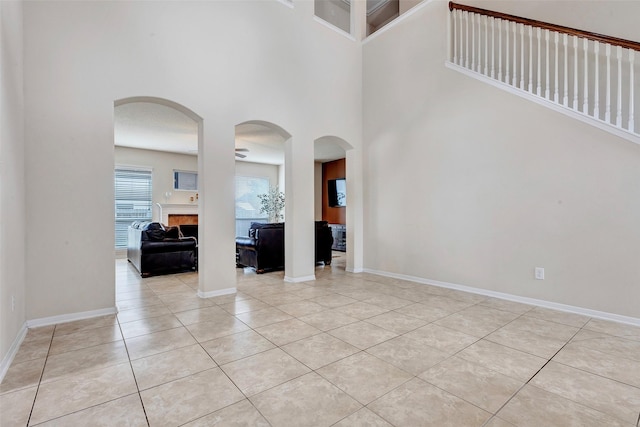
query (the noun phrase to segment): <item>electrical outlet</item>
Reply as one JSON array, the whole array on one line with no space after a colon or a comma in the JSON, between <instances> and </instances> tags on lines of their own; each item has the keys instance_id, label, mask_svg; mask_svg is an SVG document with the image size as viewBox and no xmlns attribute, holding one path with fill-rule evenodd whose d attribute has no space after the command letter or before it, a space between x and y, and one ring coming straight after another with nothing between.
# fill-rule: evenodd
<instances>
[{"instance_id":1,"label":"electrical outlet","mask_svg":"<svg viewBox=\"0 0 640 427\"><path fill-rule=\"evenodd\" d=\"M535 279L538 280L544 280L544 268L540 267L535 267Z\"/></svg>"}]
</instances>

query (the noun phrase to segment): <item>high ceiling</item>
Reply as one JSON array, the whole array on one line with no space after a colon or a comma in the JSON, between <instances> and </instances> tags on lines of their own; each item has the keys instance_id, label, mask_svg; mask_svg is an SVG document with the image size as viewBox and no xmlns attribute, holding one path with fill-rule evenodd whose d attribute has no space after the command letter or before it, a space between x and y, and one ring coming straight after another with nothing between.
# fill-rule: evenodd
<instances>
[{"instance_id":1,"label":"high ceiling","mask_svg":"<svg viewBox=\"0 0 640 427\"><path fill-rule=\"evenodd\" d=\"M193 155L197 155L198 147L197 123L185 114L171 107L152 102L133 102L116 106L114 116L114 133L115 145L119 146ZM235 158L239 161L273 164L279 165L284 163L284 139L280 134L270 127L259 123L249 123L236 126L235 148L247 148L249 152L243 152L247 157L243 159ZM315 160L323 162L346 157L344 150L334 142L326 138L317 141L315 145Z\"/></svg>"}]
</instances>

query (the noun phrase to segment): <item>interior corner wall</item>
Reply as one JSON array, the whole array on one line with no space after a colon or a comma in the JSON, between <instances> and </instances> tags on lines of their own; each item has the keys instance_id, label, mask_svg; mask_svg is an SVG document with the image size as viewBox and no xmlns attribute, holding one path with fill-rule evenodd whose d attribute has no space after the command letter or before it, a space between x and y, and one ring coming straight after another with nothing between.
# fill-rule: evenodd
<instances>
[{"instance_id":1,"label":"interior corner wall","mask_svg":"<svg viewBox=\"0 0 640 427\"><path fill-rule=\"evenodd\" d=\"M0 6L0 112L0 189L0 353L1 369L6 362L14 342L26 320L25 307L26 280L25 275L25 230L26 224L25 191L23 89L23 1L1 1Z\"/></svg>"},{"instance_id":2,"label":"interior corner wall","mask_svg":"<svg viewBox=\"0 0 640 427\"><path fill-rule=\"evenodd\" d=\"M435 1L416 8L414 12L388 30L363 44L364 166L365 183L364 224L365 268L559 303L640 319L640 226L640 146L469 77L445 67L448 10L446 1ZM608 13L599 15L601 29L626 24L611 34L640 40L640 28L627 16L638 16L638 2L514 2L509 2L509 13L551 19L557 24L589 29L594 10ZM545 267L545 281L534 280L534 267Z\"/></svg>"},{"instance_id":3,"label":"interior corner wall","mask_svg":"<svg viewBox=\"0 0 640 427\"><path fill-rule=\"evenodd\" d=\"M362 133L351 124L361 122L361 44L315 21L312 2L294 0L292 8L279 1L151 2L74 2L53 0L44 2L24 2L25 72L25 157L27 196L27 319L37 319L109 308L115 305L114 237L113 232L114 101L134 96L156 97L175 102L194 112L201 119L199 148L204 149L199 161L199 212L207 215L200 229L201 256L200 284L206 284L203 294L232 290L236 284L234 210L234 137L236 124L254 120L270 122L289 132L304 149L322 135L337 135L359 147ZM313 266L313 250L301 261ZM312 168L312 156L308 165L299 165L302 171ZM300 192L309 195L311 183ZM305 221L314 219L311 211ZM301 247L309 242L296 241Z\"/></svg>"}]
</instances>

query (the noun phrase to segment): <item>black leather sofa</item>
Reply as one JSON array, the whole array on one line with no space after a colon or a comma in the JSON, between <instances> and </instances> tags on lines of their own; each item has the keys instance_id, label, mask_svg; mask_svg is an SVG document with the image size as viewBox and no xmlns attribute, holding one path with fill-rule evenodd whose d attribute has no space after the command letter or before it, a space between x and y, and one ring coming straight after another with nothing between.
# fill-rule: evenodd
<instances>
[{"instance_id":1,"label":"black leather sofa","mask_svg":"<svg viewBox=\"0 0 640 427\"><path fill-rule=\"evenodd\" d=\"M252 223L248 232L248 236L236 236L236 267L253 267L258 274L273 270L280 270L284 268L285 255L284 236L284 223ZM315 263L324 262L326 266L331 264L331 248L333 240L331 229L326 221L316 221L315 230Z\"/></svg>"},{"instance_id":2,"label":"black leather sofa","mask_svg":"<svg viewBox=\"0 0 640 427\"><path fill-rule=\"evenodd\" d=\"M179 230L175 227L165 228L162 224L155 222L137 222L131 224L128 229L128 244L127 255L128 259L140 273L142 277L189 271L196 270L197 242L195 238L179 238Z\"/></svg>"}]
</instances>

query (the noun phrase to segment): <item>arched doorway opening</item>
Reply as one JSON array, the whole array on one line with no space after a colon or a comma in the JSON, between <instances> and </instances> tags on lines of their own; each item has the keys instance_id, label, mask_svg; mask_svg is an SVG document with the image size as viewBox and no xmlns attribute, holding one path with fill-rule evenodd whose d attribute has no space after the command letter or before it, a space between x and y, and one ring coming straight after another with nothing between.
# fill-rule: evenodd
<instances>
[{"instance_id":1,"label":"arched doorway opening","mask_svg":"<svg viewBox=\"0 0 640 427\"><path fill-rule=\"evenodd\" d=\"M115 214L114 226L116 237L116 263L127 260L128 228L133 221L154 221L169 226L185 224L197 225L199 220L198 202L202 195L198 190L199 173L198 162L198 153L202 138L202 118L181 104L159 97L131 97L114 101L114 130ZM141 275L141 271L128 269L130 275ZM198 276L194 274L192 288L197 287Z\"/></svg>"},{"instance_id":2,"label":"arched doorway opening","mask_svg":"<svg viewBox=\"0 0 640 427\"><path fill-rule=\"evenodd\" d=\"M347 175L347 154L353 147L343 139L335 136L324 136L314 140L315 184L315 219L328 222L331 227L334 241L332 248L333 256L332 269L346 270L349 257L349 251L353 249L348 243L348 225L349 211L352 207L348 189L352 187Z\"/></svg>"},{"instance_id":3,"label":"arched doorway opening","mask_svg":"<svg viewBox=\"0 0 640 427\"><path fill-rule=\"evenodd\" d=\"M243 122L235 126L235 149L236 161L235 184L235 218L236 236L243 237L248 236L250 224L254 222L285 222L285 210L270 213L264 210L260 197L270 192L286 194L287 190L285 168L285 142L291 138L290 134L280 126L266 121L253 120ZM248 264L254 264L257 260L241 259L238 265L237 278L244 277L248 274L255 274L255 269L262 270L258 266L244 267ZM282 262L284 262L284 249L282 249ZM278 257L274 257L272 261L277 262ZM268 264L267 268L276 267ZM280 269L278 277L283 274ZM284 196L285 204L288 199Z\"/></svg>"}]
</instances>

